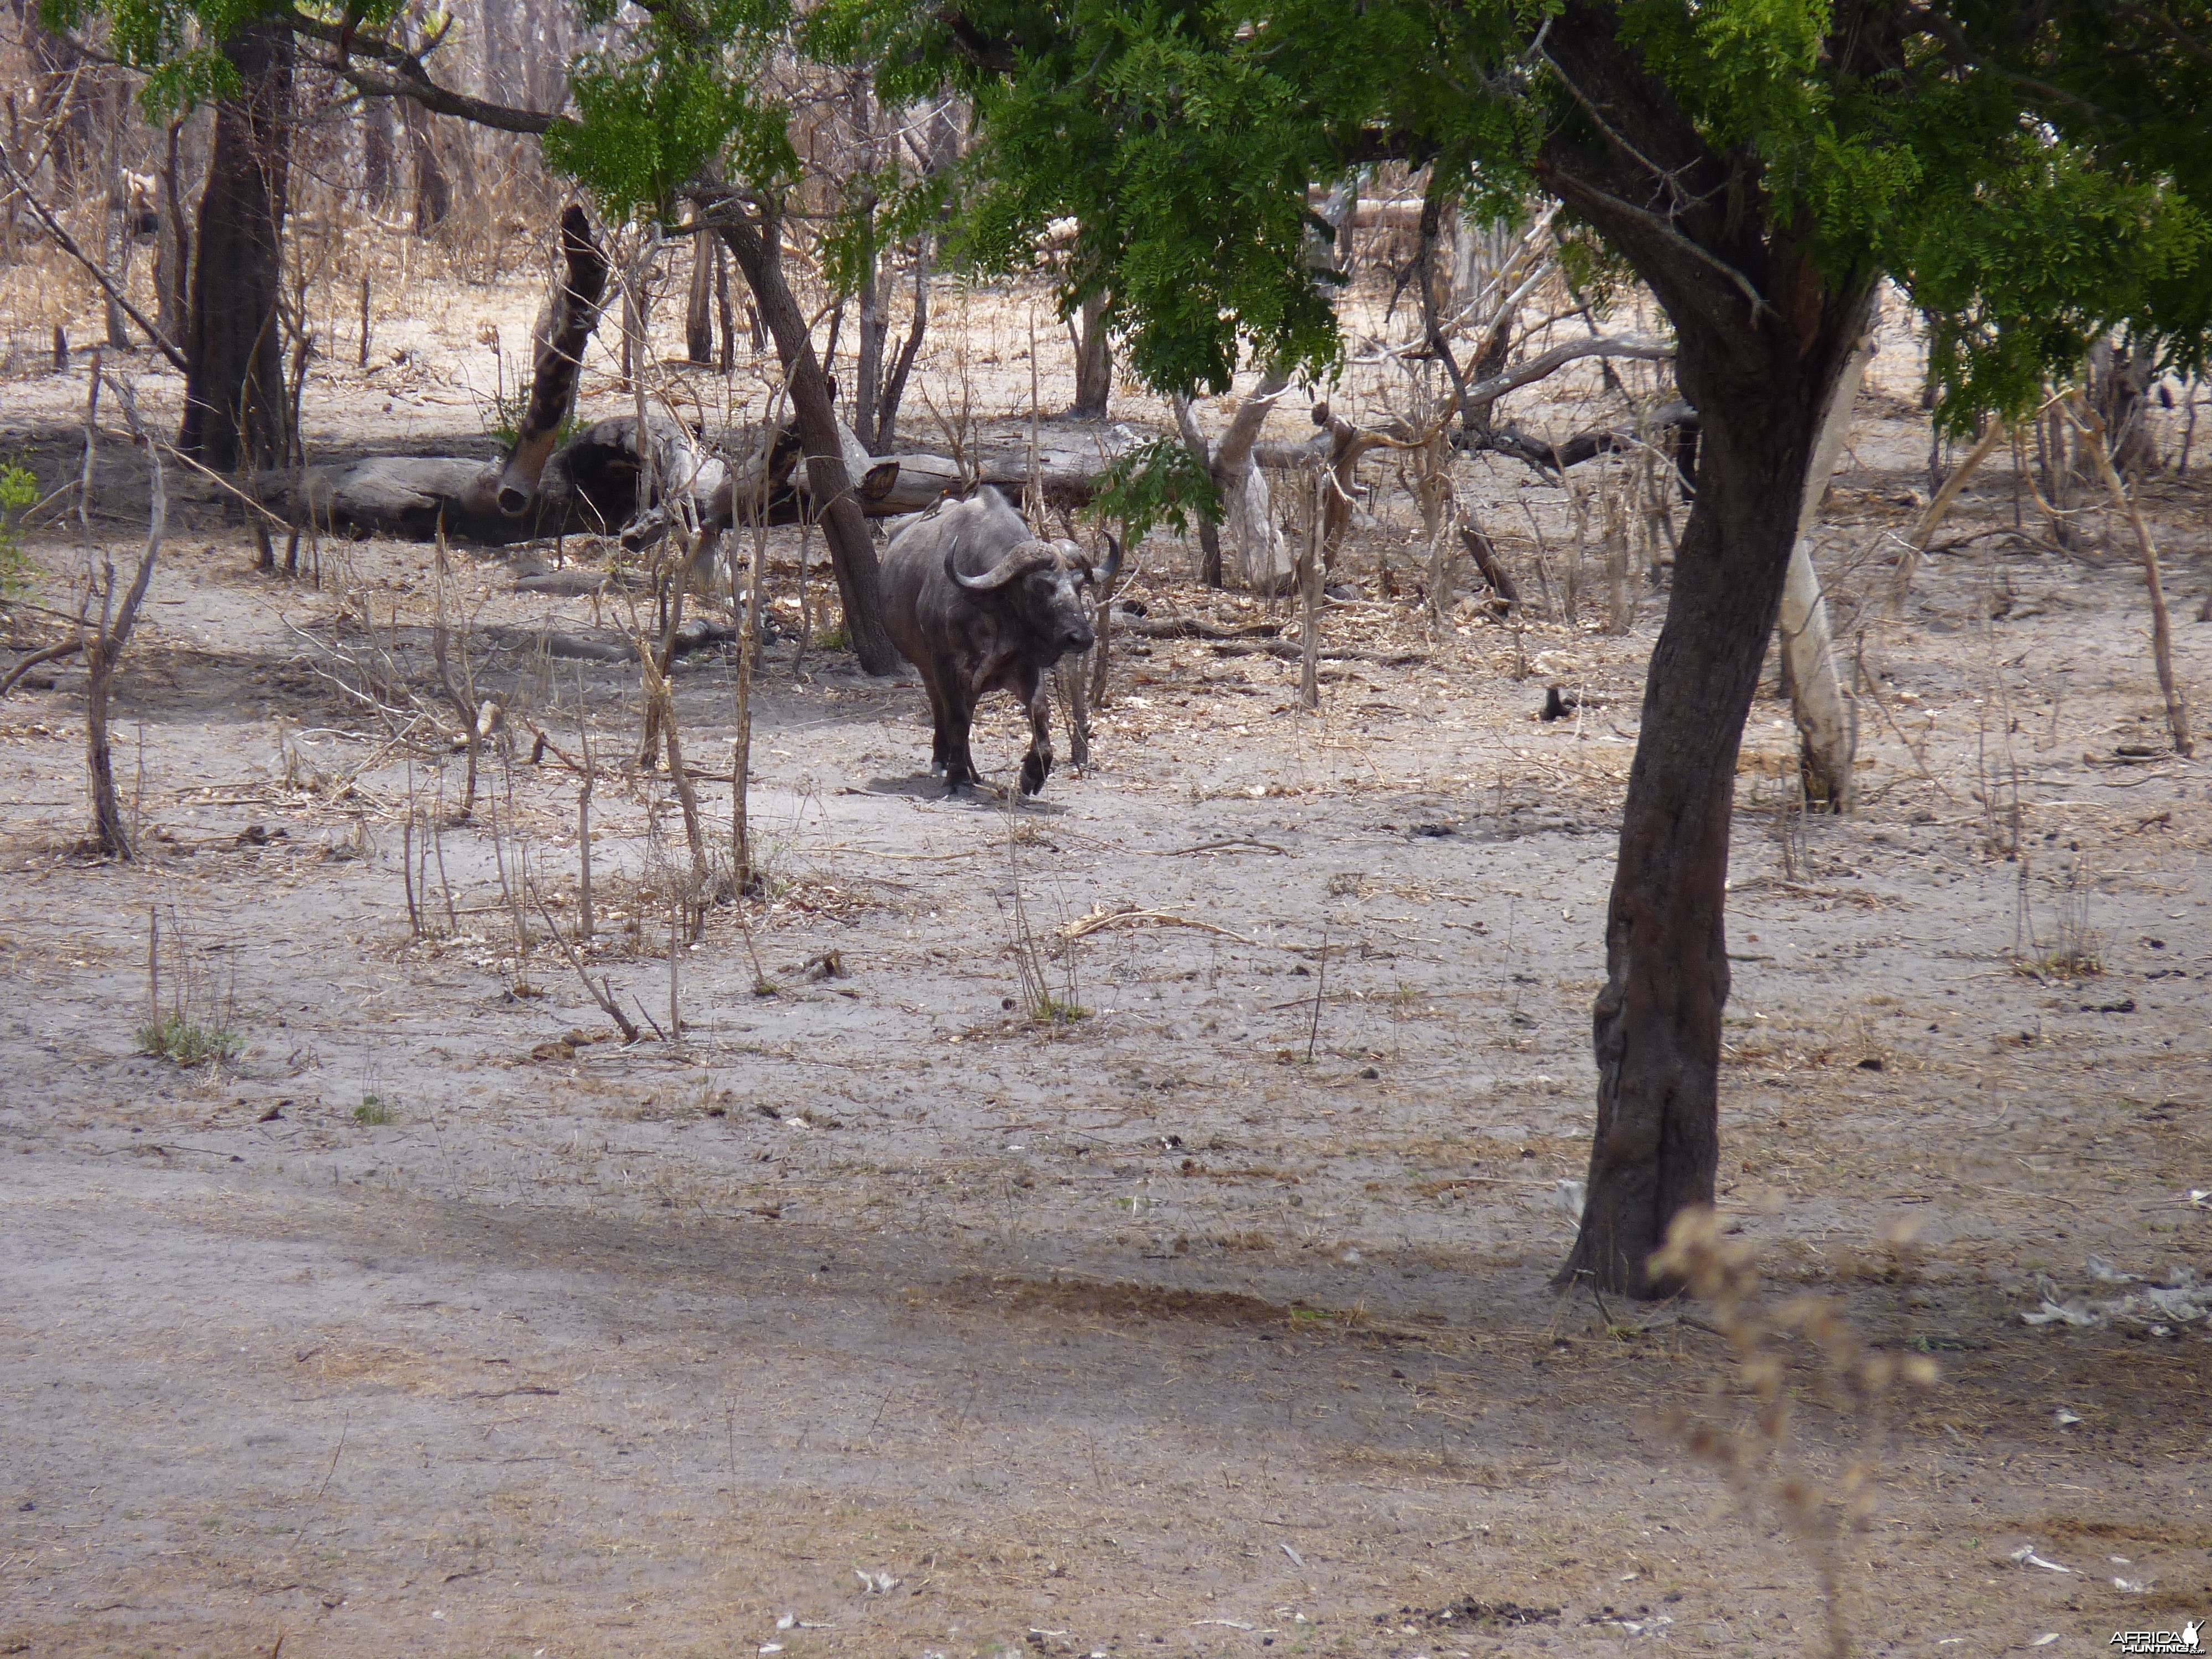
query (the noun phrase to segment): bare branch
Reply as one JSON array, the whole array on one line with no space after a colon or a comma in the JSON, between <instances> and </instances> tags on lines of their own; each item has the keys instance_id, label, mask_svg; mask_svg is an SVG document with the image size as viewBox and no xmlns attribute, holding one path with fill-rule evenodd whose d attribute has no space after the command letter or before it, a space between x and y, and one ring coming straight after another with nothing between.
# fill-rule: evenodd
<instances>
[{"instance_id":1,"label":"bare branch","mask_svg":"<svg viewBox=\"0 0 2212 1659\"><path fill-rule=\"evenodd\" d=\"M119 307L147 334L151 343L181 373L188 372L185 357L137 308L97 264L82 250L45 204L40 201L5 154L4 149L0 149L0 167L63 251L79 263Z\"/></svg>"}]
</instances>

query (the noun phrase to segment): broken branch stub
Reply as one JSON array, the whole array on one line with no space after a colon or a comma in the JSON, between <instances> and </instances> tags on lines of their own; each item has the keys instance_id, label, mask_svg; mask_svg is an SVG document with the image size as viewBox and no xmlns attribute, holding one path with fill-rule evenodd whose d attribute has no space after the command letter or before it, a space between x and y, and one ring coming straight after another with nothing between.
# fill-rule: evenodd
<instances>
[{"instance_id":1,"label":"broken branch stub","mask_svg":"<svg viewBox=\"0 0 2212 1659\"><path fill-rule=\"evenodd\" d=\"M554 452L560 427L574 404L583 352L599 318L609 268L581 207L573 203L562 213L560 231L568 270L553 298L552 317L537 351L529 402L514 449L501 473L497 493L498 508L507 516L519 516L531 505L546 464Z\"/></svg>"}]
</instances>

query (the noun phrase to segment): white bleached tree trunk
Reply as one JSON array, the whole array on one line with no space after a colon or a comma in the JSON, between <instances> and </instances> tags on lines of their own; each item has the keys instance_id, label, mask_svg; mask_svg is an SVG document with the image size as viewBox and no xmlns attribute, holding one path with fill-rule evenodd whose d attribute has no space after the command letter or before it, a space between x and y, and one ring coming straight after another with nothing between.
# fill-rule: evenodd
<instances>
[{"instance_id":1,"label":"white bleached tree trunk","mask_svg":"<svg viewBox=\"0 0 2212 1659\"><path fill-rule=\"evenodd\" d=\"M1790 556L1778 620L1782 653L1801 741L1801 766L1807 800L1840 812L1850 806L1857 729L1855 702L1838 671L1827 607L1810 550L1810 534L1845 441L1874 339L1872 325L1839 374L1807 476L1796 539Z\"/></svg>"}]
</instances>

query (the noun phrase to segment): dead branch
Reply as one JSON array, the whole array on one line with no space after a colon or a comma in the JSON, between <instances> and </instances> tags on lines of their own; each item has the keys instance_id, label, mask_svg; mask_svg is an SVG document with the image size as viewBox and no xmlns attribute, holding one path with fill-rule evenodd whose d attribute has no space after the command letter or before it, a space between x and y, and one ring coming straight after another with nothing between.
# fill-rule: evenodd
<instances>
[{"instance_id":1,"label":"dead branch","mask_svg":"<svg viewBox=\"0 0 2212 1659\"><path fill-rule=\"evenodd\" d=\"M4 171L18 192L61 249L89 273L112 301L147 334L150 343L180 373L187 372L186 359L155 325L148 321L97 263L83 252L44 204L40 202L1 148L0 171Z\"/></svg>"},{"instance_id":2,"label":"dead branch","mask_svg":"<svg viewBox=\"0 0 2212 1659\"><path fill-rule=\"evenodd\" d=\"M86 641L81 634L79 637L33 651L19 660L0 679L0 697L4 697L32 670L44 664L71 655L84 648Z\"/></svg>"}]
</instances>

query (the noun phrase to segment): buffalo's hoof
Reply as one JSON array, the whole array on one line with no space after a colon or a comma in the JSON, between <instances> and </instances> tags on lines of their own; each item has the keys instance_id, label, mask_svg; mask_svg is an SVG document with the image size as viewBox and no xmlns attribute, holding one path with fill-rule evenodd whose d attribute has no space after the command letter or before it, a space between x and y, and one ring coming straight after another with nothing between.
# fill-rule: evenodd
<instances>
[{"instance_id":1,"label":"buffalo's hoof","mask_svg":"<svg viewBox=\"0 0 2212 1659\"><path fill-rule=\"evenodd\" d=\"M1021 792L1025 795L1034 795L1041 792L1051 767L1051 761L1031 755L1024 759L1020 779Z\"/></svg>"}]
</instances>

